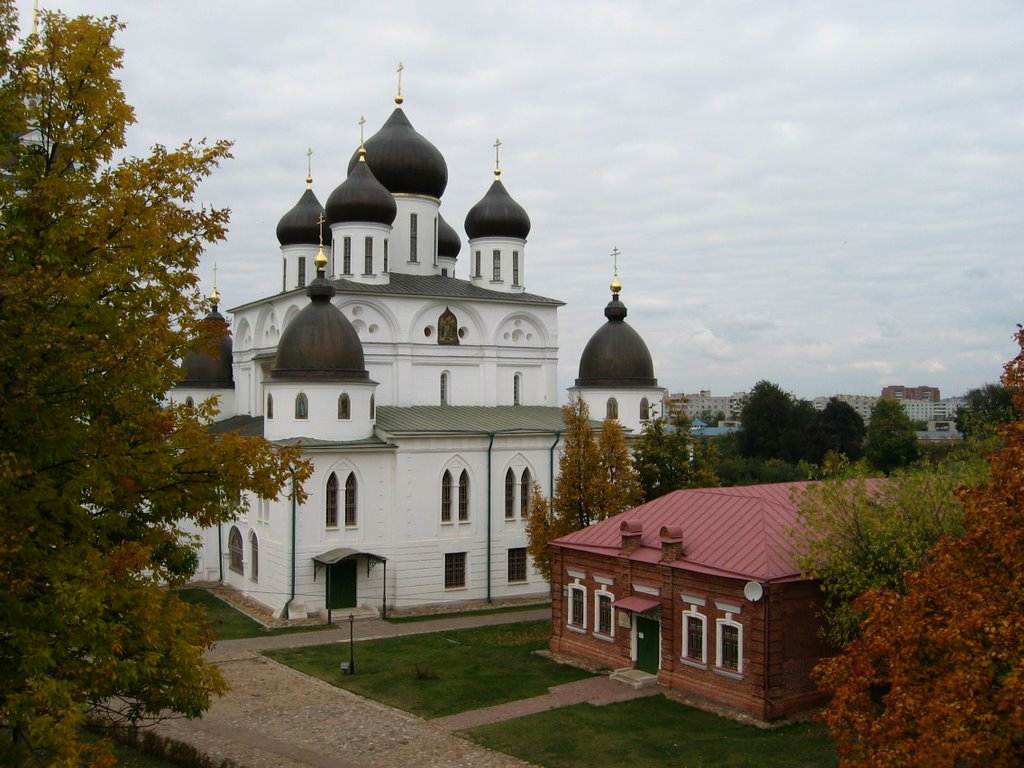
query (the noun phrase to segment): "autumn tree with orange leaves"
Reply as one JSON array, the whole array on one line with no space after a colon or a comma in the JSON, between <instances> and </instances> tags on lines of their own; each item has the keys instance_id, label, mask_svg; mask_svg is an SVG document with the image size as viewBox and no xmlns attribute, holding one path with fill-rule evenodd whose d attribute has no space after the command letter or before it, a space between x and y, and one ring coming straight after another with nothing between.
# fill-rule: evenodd
<instances>
[{"instance_id":1,"label":"autumn tree with orange leaves","mask_svg":"<svg viewBox=\"0 0 1024 768\"><path fill-rule=\"evenodd\" d=\"M833 697L824 714L846 766L1018 766L1024 763L1024 421L1003 425L1004 447L990 459L991 473L986 483L964 493L965 531L961 538L944 538L932 551L929 561L916 573L907 576L905 595L889 590L868 591L857 604L866 614L862 635L837 656L821 663L815 673L820 686ZM1024 329L1015 336L1021 352L1005 366L1002 382L1011 393L1016 413L1024 413Z\"/></svg>"}]
</instances>

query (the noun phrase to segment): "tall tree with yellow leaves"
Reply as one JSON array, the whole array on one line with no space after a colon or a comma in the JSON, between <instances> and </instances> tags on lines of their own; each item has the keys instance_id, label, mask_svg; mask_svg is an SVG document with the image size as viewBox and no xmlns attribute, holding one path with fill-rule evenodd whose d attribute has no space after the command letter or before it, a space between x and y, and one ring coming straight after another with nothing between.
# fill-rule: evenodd
<instances>
[{"instance_id":1,"label":"tall tree with yellow leaves","mask_svg":"<svg viewBox=\"0 0 1024 768\"><path fill-rule=\"evenodd\" d=\"M528 550L538 571L550 579L550 557L546 548L547 542L633 507L642 501L642 490L619 423L611 418L604 419L599 436L589 420L589 408L583 400L578 398L562 408L566 428L554 496L549 505L537 502L538 488L531 502L527 528L529 544Z\"/></svg>"},{"instance_id":2,"label":"tall tree with yellow leaves","mask_svg":"<svg viewBox=\"0 0 1024 768\"><path fill-rule=\"evenodd\" d=\"M228 154L228 143L186 143L174 151L157 145L148 156L120 158L133 115L115 75L123 56L113 39L122 26L116 20L43 14L40 34L18 43L14 0L0 0L0 349L0 720L9 735L0 742L0 762L76 765L81 761L80 725L97 709L131 723L169 711L196 718L225 686L219 671L202 657L213 638L194 611L164 588L190 578L195 563L194 544L180 535L177 522L185 518L205 526L230 518L243 491L271 498L293 477L301 483L309 471L292 450L277 450L263 440L230 435L213 438L199 419L212 415L209 403L195 409L162 407L162 398L182 375L177 360L212 343L203 323L195 270L204 245L224 238L228 211L194 204L198 185ZM94 762L110 761L103 746L89 746Z\"/></svg>"}]
</instances>

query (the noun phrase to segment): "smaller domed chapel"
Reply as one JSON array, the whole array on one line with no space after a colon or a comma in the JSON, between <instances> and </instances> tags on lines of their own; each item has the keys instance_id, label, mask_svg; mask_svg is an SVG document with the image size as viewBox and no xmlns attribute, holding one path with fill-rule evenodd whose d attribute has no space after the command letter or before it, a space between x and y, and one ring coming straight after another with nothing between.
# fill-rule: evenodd
<instances>
[{"instance_id":1,"label":"smaller domed chapel","mask_svg":"<svg viewBox=\"0 0 1024 768\"><path fill-rule=\"evenodd\" d=\"M320 204L308 174L305 189L277 226L281 265L281 291L233 309L230 335L215 290L207 320L225 328L219 355L192 355L184 361L185 378L170 396L177 402L196 402L217 395L221 412L211 429L261 435L280 444L299 444L314 468L303 504L293 504L286 488L277 499L246 499L247 510L231 523L202 531L197 580L225 582L287 619L345 609L405 609L428 604L548 596L549 587L528 561L525 528L529 498L534 483L551 496L564 432L557 381L559 301L527 291L529 215L505 188L497 163L490 186L463 219L467 245L440 213L449 173L442 152L413 128L399 95L389 119L352 154L347 176ZM587 345L571 395L587 399L593 418L600 419L614 407L622 425L636 431L662 396L645 343L627 324L616 278L604 324Z\"/></svg>"}]
</instances>

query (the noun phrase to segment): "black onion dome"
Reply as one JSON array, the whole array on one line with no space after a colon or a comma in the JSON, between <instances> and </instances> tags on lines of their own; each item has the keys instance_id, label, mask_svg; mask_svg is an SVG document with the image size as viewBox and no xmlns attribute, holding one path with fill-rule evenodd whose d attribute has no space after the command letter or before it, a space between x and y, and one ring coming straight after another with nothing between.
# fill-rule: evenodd
<instances>
[{"instance_id":1,"label":"black onion dome","mask_svg":"<svg viewBox=\"0 0 1024 768\"><path fill-rule=\"evenodd\" d=\"M609 319L590 339L581 356L576 386L657 386L652 358L647 346L638 332L624 322L627 312L625 306L615 293L612 300L605 308L605 316Z\"/></svg>"},{"instance_id":2,"label":"black onion dome","mask_svg":"<svg viewBox=\"0 0 1024 768\"><path fill-rule=\"evenodd\" d=\"M367 163L376 179L391 193L419 194L439 199L446 188L448 177L447 166L443 156L435 146L416 131L400 108L396 108L380 130L366 141ZM358 150L350 161L347 171L351 174L359 160Z\"/></svg>"},{"instance_id":3,"label":"black onion dome","mask_svg":"<svg viewBox=\"0 0 1024 768\"><path fill-rule=\"evenodd\" d=\"M465 220L465 230L470 239L485 237L510 237L526 240L531 228L531 222L524 208L509 195L500 179L496 178L483 198L470 209Z\"/></svg>"},{"instance_id":4,"label":"black onion dome","mask_svg":"<svg viewBox=\"0 0 1024 768\"><path fill-rule=\"evenodd\" d=\"M455 229L444 220L442 216L438 213L438 256L456 259L461 250L461 241Z\"/></svg>"},{"instance_id":5,"label":"black onion dome","mask_svg":"<svg viewBox=\"0 0 1024 768\"><path fill-rule=\"evenodd\" d=\"M294 207L281 218L277 226L276 232L277 238L281 246L294 245L318 245L320 241L320 218L325 212L311 188L307 188ZM329 245L331 241L331 233L328 227L323 228L323 245Z\"/></svg>"},{"instance_id":6,"label":"black onion dome","mask_svg":"<svg viewBox=\"0 0 1024 768\"><path fill-rule=\"evenodd\" d=\"M233 388L232 356L233 344L225 318L214 307L204 319L204 323L214 324L214 328L220 331L220 338L212 350L189 353L183 360L185 376L178 387L218 388Z\"/></svg>"},{"instance_id":7,"label":"black onion dome","mask_svg":"<svg viewBox=\"0 0 1024 768\"><path fill-rule=\"evenodd\" d=\"M319 276L306 289L311 302L299 312L283 332L278 343L276 364L270 375L273 379L368 380L362 345L355 330L347 318L330 302L335 293L334 286Z\"/></svg>"},{"instance_id":8,"label":"black onion dome","mask_svg":"<svg viewBox=\"0 0 1024 768\"><path fill-rule=\"evenodd\" d=\"M345 181L336 188L327 199L326 208L326 216L329 224L344 222L369 222L390 225L394 222L397 212L395 200L385 187L375 177L366 162L357 162Z\"/></svg>"}]
</instances>

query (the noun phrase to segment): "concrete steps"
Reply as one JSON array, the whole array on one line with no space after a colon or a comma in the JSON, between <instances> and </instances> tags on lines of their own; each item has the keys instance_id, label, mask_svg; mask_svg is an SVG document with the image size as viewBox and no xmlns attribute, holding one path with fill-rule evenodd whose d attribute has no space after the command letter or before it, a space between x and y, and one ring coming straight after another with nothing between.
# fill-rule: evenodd
<instances>
[{"instance_id":1,"label":"concrete steps","mask_svg":"<svg viewBox=\"0 0 1024 768\"><path fill-rule=\"evenodd\" d=\"M635 668L624 668L613 671L609 676L610 680L626 684L635 689L639 689L656 685L658 676Z\"/></svg>"}]
</instances>

